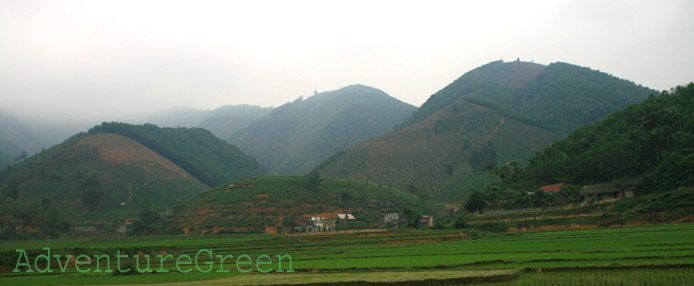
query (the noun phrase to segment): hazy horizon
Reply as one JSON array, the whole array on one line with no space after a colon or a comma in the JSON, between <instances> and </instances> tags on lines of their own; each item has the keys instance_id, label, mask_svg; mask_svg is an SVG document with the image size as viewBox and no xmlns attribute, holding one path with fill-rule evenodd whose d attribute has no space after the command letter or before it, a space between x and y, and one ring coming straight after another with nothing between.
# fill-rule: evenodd
<instances>
[{"instance_id":1,"label":"hazy horizon","mask_svg":"<svg viewBox=\"0 0 694 286\"><path fill-rule=\"evenodd\" d=\"M513 61L517 58L545 65L559 61L592 68L658 90L665 90L694 80L694 60L690 55L694 45L694 22L688 14L694 3L687 1L656 2L652 1L539 1L527 2L499 1L480 4L440 1L419 5L414 3L361 1L339 4L311 1L290 2L268 1L241 4L212 1L110 1L0 1L0 99L3 103L0 109L24 120L77 122L89 125L103 121L137 121L179 107L209 110L226 105L246 104L264 106L278 106L297 98L354 84L362 84L377 88L402 101L419 107L430 96L469 70L495 60Z\"/></svg>"}]
</instances>

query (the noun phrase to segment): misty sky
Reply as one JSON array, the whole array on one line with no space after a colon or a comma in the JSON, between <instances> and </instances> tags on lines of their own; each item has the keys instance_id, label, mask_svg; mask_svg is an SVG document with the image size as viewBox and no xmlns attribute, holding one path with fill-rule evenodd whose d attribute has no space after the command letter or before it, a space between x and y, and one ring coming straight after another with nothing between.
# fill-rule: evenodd
<instances>
[{"instance_id":1,"label":"misty sky","mask_svg":"<svg viewBox=\"0 0 694 286\"><path fill-rule=\"evenodd\" d=\"M376 87L403 101L419 106L431 95L471 69L497 59L534 61L543 64L559 61L590 67L659 90L694 81L694 1L470 1L242 1L68 1L0 1L0 109L23 117L102 121L141 117L175 106L209 109L228 104L247 104L277 106L301 96L311 96L314 90L326 91L357 83Z\"/></svg>"}]
</instances>

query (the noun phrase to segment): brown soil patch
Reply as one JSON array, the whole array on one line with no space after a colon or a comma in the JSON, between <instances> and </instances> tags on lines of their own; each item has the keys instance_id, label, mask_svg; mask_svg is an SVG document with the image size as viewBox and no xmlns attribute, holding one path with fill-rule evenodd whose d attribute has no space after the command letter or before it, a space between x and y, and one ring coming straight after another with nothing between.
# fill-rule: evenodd
<instances>
[{"instance_id":1,"label":"brown soil patch","mask_svg":"<svg viewBox=\"0 0 694 286\"><path fill-rule=\"evenodd\" d=\"M459 241L468 240L470 239L466 236L460 236L456 237L435 238L427 239L420 239L406 240L402 240L386 241L385 243L386 245L399 244L405 244L426 243L438 242L453 241Z\"/></svg>"},{"instance_id":2,"label":"brown soil patch","mask_svg":"<svg viewBox=\"0 0 694 286\"><path fill-rule=\"evenodd\" d=\"M147 171L147 165L154 166L158 165L178 175L197 182L202 185L204 185L184 170L169 160L143 145L127 137L120 135L108 133L101 133L88 136L78 141L74 146L92 146L97 148L103 161L114 163L133 163L142 167Z\"/></svg>"},{"instance_id":3,"label":"brown soil patch","mask_svg":"<svg viewBox=\"0 0 694 286\"><path fill-rule=\"evenodd\" d=\"M550 225L532 226L531 225L529 229L522 230L520 231L525 231L529 230L534 231L540 231L563 230L572 230L591 229L595 229L600 227L597 225L587 225L571 224L569 225ZM509 228L510 231L513 228Z\"/></svg>"},{"instance_id":4,"label":"brown soil patch","mask_svg":"<svg viewBox=\"0 0 694 286\"><path fill-rule=\"evenodd\" d=\"M198 215L203 215L208 213L212 211L212 209L201 209L203 210L196 211L195 214Z\"/></svg>"},{"instance_id":5,"label":"brown soil patch","mask_svg":"<svg viewBox=\"0 0 694 286\"><path fill-rule=\"evenodd\" d=\"M243 232L255 229L252 227L232 227L232 230L235 232Z\"/></svg>"},{"instance_id":6,"label":"brown soil patch","mask_svg":"<svg viewBox=\"0 0 694 286\"><path fill-rule=\"evenodd\" d=\"M4 265L0 265L0 273L9 273L13 270L9 267Z\"/></svg>"},{"instance_id":7,"label":"brown soil patch","mask_svg":"<svg viewBox=\"0 0 694 286\"><path fill-rule=\"evenodd\" d=\"M278 233L277 228L277 226L265 226L265 233L268 234L276 234Z\"/></svg>"},{"instance_id":8,"label":"brown soil patch","mask_svg":"<svg viewBox=\"0 0 694 286\"><path fill-rule=\"evenodd\" d=\"M259 198L268 198L269 196L269 194L265 193L261 194L257 194L252 197Z\"/></svg>"},{"instance_id":9,"label":"brown soil patch","mask_svg":"<svg viewBox=\"0 0 694 286\"><path fill-rule=\"evenodd\" d=\"M676 223L690 223L694 222L694 217L686 216L688 217L684 217L681 219L673 222Z\"/></svg>"}]
</instances>

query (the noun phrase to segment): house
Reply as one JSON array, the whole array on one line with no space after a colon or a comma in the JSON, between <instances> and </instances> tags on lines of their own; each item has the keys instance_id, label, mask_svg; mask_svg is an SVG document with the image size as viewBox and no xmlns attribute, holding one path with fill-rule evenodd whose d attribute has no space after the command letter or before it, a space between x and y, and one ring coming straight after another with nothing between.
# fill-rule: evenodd
<instances>
[{"instance_id":1,"label":"house","mask_svg":"<svg viewBox=\"0 0 694 286\"><path fill-rule=\"evenodd\" d=\"M351 214L337 214L337 219L340 220L355 220L355 217Z\"/></svg>"},{"instance_id":2,"label":"house","mask_svg":"<svg viewBox=\"0 0 694 286\"><path fill-rule=\"evenodd\" d=\"M315 232L330 231L334 231L335 229L335 225L336 221L334 220L326 220L325 218L318 216L314 217L311 217L307 219L308 225L302 229L305 232Z\"/></svg>"},{"instance_id":3,"label":"house","mask_svg":"<svg viewBox=\"0 0 694 286\"><path fill-rule=\"evenodd\" d=\"M433 220L433 216L429 215L423 215L419 222L419 227L433 227L434 225Z\"/></svg>"},{"instance_id":4,"label":"house","mask_svg":"<svg viewBox=\"0 0 694 286\"><path fill-rule=\"evenodd\" d=\"M446 207L444 215L444 217L448 218L455 217L455 215L460 209L459 205L457 204L447 204Z\"/></svg>"},{"instance_id":5,"label":"house","mask_svg":"<svg viewBox=\"0 0 694 286\"><path fill-rule=\"evenodd\" d=\"M173 217L174 213L174 209L165 209L160 212L160 216L163 218L169 218Z\"/></svg>"},{"instance_id":6,"label":"house","mask_svg":"<svg viewBox=\"0 0 694 286\"><path fill-rule=\"evenodd\" d=\"M561 189L565 184L566 183L557 183L559 184L546 185L539 188L539 190L541 190L545 192L546 193L555 193L560 191Z\"/></svg>"},{"instance_id":7,"label":"house","mask_svg":"<svg viewBox=\"0 0 694 286\"><path fill-rule=\"evenodd\" d=\"M609 199L613 199L630 198L634 196L633 190L625 190L614 185L610 183L603 184L598 184L586 186L583 186L580 192L580 195L584 196L586 201L591 200L599 201Z\"/></svg>"},{"instance_id":8,"label":"house","mask_svg":"<svg viewBox=\"0 0 694 286\"><path fill-rule=\"evenodd\" d=\"M388 213L384 215L383 219L383 223L384 227L389 228L398 228L399 226L399 214L397 213Z\"/></svg>"},{"instance_id":9,"label":"house","mask_svg":"<svg viewBox=\"0 0 694 286\"><path fill-rule=\"evenodd\" d=\"M115 228L115 232L120 232L118 233L124 234L131 230L131 225L129 224L117 224Z\"/></svg>"}]
</instances>

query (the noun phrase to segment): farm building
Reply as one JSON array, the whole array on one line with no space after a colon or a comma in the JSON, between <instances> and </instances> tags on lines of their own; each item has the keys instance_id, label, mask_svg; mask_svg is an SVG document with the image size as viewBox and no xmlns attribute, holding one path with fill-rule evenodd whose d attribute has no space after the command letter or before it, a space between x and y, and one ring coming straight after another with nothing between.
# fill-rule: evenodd
<instances>
[{"instance_id":1,"label":"farm building","mask_svg":"<svg viewBox=\"0 0 694 286\"><path fill-rule=\"evenodd\" d=\"M304 227L295 228L296 231L305 232L313 232L334 231L335 227L336 220L326 220L325 218L318 216L315 217L311 217L307 219L308 225Z\"/></svg>"},{"instance_id":2,"label":"farm building","mask_svg":"<svg viewBox=\"0 0 694 286\"><path fill-rule=\"evenodd\" d=\"M351 214L337 214L337 216L336 216L338 220L355 220L355 217Z\"/></svg>"},{"instance_id":3,"label":"farm building","mask_svg":"<svg viewBox=\"0 0 694 286\"><path fill-rule=\"evenodd\" d=\"M559 184L546 185L539 188L539 190L543 191L546 193L548 193L559 192L561 189L565 184L566 183L557 183Z\"/></svg>"},{"instance_id":4,"label":"farm building","mask_svg":"<svg viewBox=\"0 0 694 286\"><path fill-rule=\"evenodd\" d=\"M398 228L399 226L399 214L397 213L388 213L384 215L383 220L384 227L389 228Z\"/></svg>"},{"instance_id":5,"label":"farm building","mask_svg":"<svg viewBox=\"0 0 694 286\"><path fill-rule=\"evenodd\" d=\"M594 200L598 201L608 199L612 199L629 198L634 196L633 190L625 190L607 182L606 184L600 184L585 186L580 190L580 195L584 196L586 201L590 200Z\"/></svg>"},{"instance_id":6,"label":"farm building","mask_svg":"<svg viewBox=\"0 0 694 286\"><path fill-rule=\"evenodd\" d=\"M434 225L433 220L433 216L429 215L423 215L421 219L420 220L419 226L422 227L433 227Z\"/></svg>"}]
</instances>

